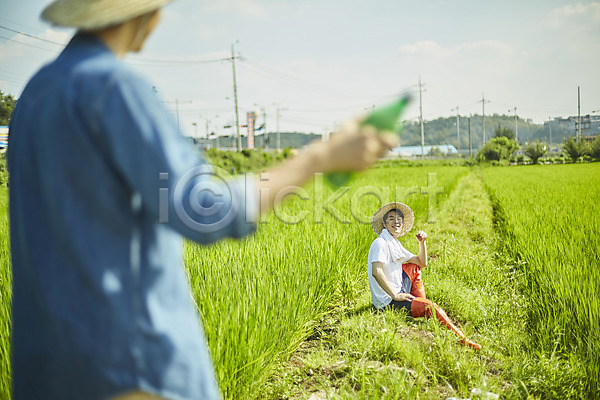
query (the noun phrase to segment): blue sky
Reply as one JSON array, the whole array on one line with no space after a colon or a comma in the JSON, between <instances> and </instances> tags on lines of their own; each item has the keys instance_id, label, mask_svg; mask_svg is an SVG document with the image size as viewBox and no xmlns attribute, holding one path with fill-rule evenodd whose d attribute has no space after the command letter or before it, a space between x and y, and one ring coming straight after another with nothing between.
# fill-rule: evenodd
<instances>
[{"instance_id":1,"label":"blue sky","mask_svg":"<svg viewBox=\"0 0 600 400\"><path fill-rule=\"evenodd\" d=\"M222 127L234 120L232 71L231 62L222 60L231 56L231 45L235 44L237 81L241 122L248 111L266 112L269 131L276 130L278 107L280 131L329 132L348 118L389 101L405 90L416 90L419 76L423 83L423 115L426 120L457 114L464 116L482 113L482 96L486 97L485 113L513 114L516 106L518 116L542 123L551 117L577 115L577 86L581 87L582 114L600 112L600 2L559 0L454 1L354 0L225 0L215 1L177 0L165 8L162 20L141 54L129 56L126 61L149 78L175 117L177 108L182 131L189 135L204 134L207 123L210 131L229 132ZM71 30L54 28L40 21L39 15L47 0L0 0L0 90L18 96L33 73L57 54L72 34ZM414 121L420 114L416 100L405 116Z\"/></svg>"}]
</instances>

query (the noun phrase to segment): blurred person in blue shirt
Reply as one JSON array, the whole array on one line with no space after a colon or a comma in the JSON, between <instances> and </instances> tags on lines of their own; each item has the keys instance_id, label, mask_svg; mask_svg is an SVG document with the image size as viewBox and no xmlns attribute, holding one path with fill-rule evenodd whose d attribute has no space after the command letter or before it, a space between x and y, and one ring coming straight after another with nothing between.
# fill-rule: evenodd
<instances>
[{"instance_id":1,"label":"blurred person in blue shirt","mask_svg":"<svg viewBox=\"0 0 600 400\"><path fill-rule=\"evenodd\" d=\"M182 237L208 244L227 237L240 238L254 232L259 214L271 209L280 189L304 184L315 172L365 169L397 143L392 135L383 135L352 120L328 142L320 144L269 171L267 179L226 179L208 165L181 134L149 83L120 60L129 52L139 52L159 21L161 8L170 0L57 0L45 9L42 18L56 25L77 28L77 32L58 58L41 69L28 84L18 102L10 123L11 141L7 156L10 175L10 221L13 285L12 312L12 380L14 399L216 399L220 396L199 318L191 296L182 261Z\"/></svg>"}]
</instances>

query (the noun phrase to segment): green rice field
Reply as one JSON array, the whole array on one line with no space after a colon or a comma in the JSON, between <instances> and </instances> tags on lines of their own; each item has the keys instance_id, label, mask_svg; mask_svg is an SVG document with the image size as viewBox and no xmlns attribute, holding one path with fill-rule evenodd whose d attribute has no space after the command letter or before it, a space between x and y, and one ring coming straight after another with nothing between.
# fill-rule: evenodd
<instances>
[{"instance_id":1,"label":"green rice field","mask_svg":"<svg viewBox=\"0 0 600 400\"><path fill-rule=\"evenodd\" d=\"M522 279L523 290L528 300L528 329L532 336L532 344L546 354L558 352L568 355L573 354L583 360L589 381L590 391L597 392L600 373L600 212L600 165L596 163L526 168L490 168L484 170L484 180L497 209L499 229L503 232L504 247L518 263Z\"/></svg>"},{"instance_id":2,"label":"green rice field","mask_svg":"<svg viewBox=\"0 0 600 400\"><path fill-rule=\"evenodd\" d=\"M377 167L357 176L347 191L334 192L318 177L262 219L256 234L241 241L225 241L209 247L186 242L185 261L193 296L198 306L224 399L287 398L308 398L315 393L324 393L322 398L397 398L432 399L452 396L466 398L473 387L487 388L505 398L526 399L593 398L598 395L600 311L599 231L600 164L506 167L466 167L426 163L416 166L382 161ZM428 232L430 263L424 273L428 296L443 306L468 335L478 340L484 347L478 354L452 343L452 336L440 331L435 321L422 322L389 313L376 313L370 308L365 259L374 235L368 222L381 203L403 201L415 210L415 228L402 241L409 250L417 251L414 235L419 228ZM0 190L0 399L10 398L10 273L6 187ZM296 361L302 348L302 362Z\"/></svg>"}]
</instances>

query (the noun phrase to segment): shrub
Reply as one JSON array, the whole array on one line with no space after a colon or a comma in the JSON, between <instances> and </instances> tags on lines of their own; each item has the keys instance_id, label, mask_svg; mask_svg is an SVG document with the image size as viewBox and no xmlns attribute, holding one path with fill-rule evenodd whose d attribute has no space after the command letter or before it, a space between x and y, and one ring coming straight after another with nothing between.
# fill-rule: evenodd
<instances>
[{"instance_id":1,"label":"shrub","mask_svg":"<svg viewBox=\"0 0 600 400\"><path fill-rule=\"evenodd\" d=\"M591 156L597 160L600 160L600 135L595 138L595 139L591 144Z\"/></svg>"},{"instance_id":2,"label":"shrub","mask_svg":"<svg viewBox=\"0 0 600 400\"><path fill-rule=\"evenodd\" d=\"M223 151L212 148L205 151L203 155L211 165L224 170L231 174L250 172L256 172L264 169L282 160L287 153L288 158L292 153L290 152L281 154L273 152L264 152L261 150L254 150L244 149L240 152L232 151Z\"/></svg>"},{"instance_id":3,"label":"shrub","mask_svg":"<svg viewBox=\"0 0 600 400\"><path fill-rule=\"evenodd\" d=\"M284 159L285 159L289 158L292 154L292 151L290 147L286 147L285 149L284 147L282 154Z\"/></svg>"},{"instance_id":4,"label":"shrub","mask_svg":"<svg viewBox=\"0 0 600 400\"><path fill-rule=\"evenodd\" d=\"M519 145L515 141L504 136L501 136L490 139L479 152L477 157L479 161L494 161L507 160L519 149Z\"/></svg>"},{"instance_id":5,"label":"shrub","mask_svg":"<svg viewBox=\"0 0 600 400\"><path fill-rule=\"evenodd\" d=\"M531 142L527 145L525 147L524 151L526 155L530 158L533 164L537 164L539 159L544 156L548 153L548 147L546 143L536 140L535 142Z\"/></svg>"},{"instance_id":6,"label":"shrub","mask_svg":"<svg viewBox=\"0 0 600 400\"><path fill-rule=\"evenodd\" d=\"M563 150L573 163L578 161L582 157L591 153L590 147L588 143L582 140L576 141L571 137L564 139L563 146Z\"/></svg>"}]
</instances>

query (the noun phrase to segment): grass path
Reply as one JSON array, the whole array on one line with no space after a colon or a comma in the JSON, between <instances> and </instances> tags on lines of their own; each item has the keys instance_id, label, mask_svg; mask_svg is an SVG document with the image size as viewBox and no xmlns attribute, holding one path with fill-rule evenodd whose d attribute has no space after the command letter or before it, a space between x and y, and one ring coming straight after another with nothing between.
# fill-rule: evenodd
<instances>
[{"instance_id":1,"label":"grass path","mask_svg":"<svg viewBox=\"0 0 600 400\"><path fill-rule=\"evenodd\" d=\"M473 172L460 180L455 189L441 207L437 223L418 227L427 231L430 263L424 274L427 295L445 309L467 335L483 345L483 349L476 353L458 344L455 337L432 320L414 319L393 311L375 312L371 306L366 271L354 302L339 307L321 321L320 327L309 340L305 341L286 363L282 364L266 389L269 398L314 399L364 399L368 398L395 399L439 399L453 396L466 399L473 388L501 394L505 397L521 398L518 387L511 381L511 355L520 353L523 345L520 325L524 319L522 303L514 285L506 284L515 277L511 263L504 263L498 252L498 239L493 228L493 210L480 176Z\"/></svg>"}]
</instances>

